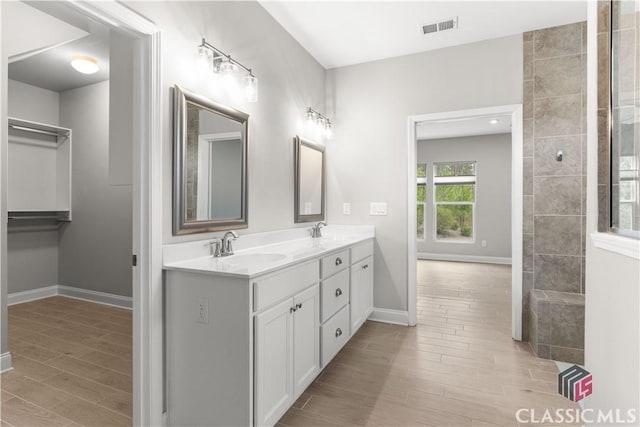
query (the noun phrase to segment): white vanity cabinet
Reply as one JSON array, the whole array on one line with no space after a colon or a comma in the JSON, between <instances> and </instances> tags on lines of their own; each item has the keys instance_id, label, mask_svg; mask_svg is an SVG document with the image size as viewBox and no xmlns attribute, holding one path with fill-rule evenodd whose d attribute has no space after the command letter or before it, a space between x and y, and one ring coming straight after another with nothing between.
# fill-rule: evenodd
<instances>
[{"instance_id":1,"label":"white vanity cabinet","mask_svg":"<svg viewBox=\"0 0 640 427\"><path fill-rule=\"evenodd\" d=\"M315 242L310 246L317 255L300 257L292 248L292 255L276 267L265 266L260 269L233 271L233 256L225 260L202 257L181 264L165 265L166 396L167 426L273 426L346 343L371 312L373 297L373 237L346 243L319 244ZM241 260L251 256L243 253Z\"/></svg>"}]
</instances>

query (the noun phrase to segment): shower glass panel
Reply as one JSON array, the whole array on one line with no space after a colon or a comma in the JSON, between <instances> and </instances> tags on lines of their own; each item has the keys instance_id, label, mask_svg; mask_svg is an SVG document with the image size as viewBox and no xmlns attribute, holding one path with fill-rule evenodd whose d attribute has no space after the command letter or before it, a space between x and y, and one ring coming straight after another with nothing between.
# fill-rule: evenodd
<instances>
[{"instance_id":1,"label":"shower glass panel","mask_svg":"<svg viewBox=\"0 0 640 427\"><path fill-rule=\"evenodd\" d=\"M611 176L611 229L616 232L633 237L640 238L640 187L639 183L640 151L640 0L612 1L611 26Z\"/></svg>"}]
</instances>

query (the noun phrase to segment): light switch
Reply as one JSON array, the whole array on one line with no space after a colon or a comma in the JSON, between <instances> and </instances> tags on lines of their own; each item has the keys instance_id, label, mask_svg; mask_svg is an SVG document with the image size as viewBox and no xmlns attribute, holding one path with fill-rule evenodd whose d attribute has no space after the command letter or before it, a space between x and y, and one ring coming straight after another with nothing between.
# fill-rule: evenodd
<instances>
[{"instance_id":1,"label":"light switch","mask_svg":"<svg viewBox=\"0 0 640 427\"><path fill-rule=\"evenodd\" d=\"M370 215L373 216L386 216L387 214L387 203L385 202L371 202L370 205Z\"/></svg>"},{"instance_id":2,"label":"light switch","mask_svg":"<svg viewBox=\"0 0 640 427\"><path fill-rule=\"evenodd\" d=\"M343 202L343 215L351 215L351 206L349 202L345 202L344 204Z\"/></svg>"},{"instance_id":3,"label":"light switch","mask_svg":"<svg viewBox=\"0 0 640 427\"><path fill-rule=\"evenodd\" d=\"M481 243L481 247L485 248L486 246L487 248L487 242L486 240L482 240Z\"/></svg>"}]
</instances>

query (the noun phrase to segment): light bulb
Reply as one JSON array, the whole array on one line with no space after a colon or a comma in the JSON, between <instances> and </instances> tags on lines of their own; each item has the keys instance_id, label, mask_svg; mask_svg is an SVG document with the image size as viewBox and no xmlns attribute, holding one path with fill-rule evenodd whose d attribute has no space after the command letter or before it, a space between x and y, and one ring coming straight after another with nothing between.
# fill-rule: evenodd
<instances>
[{"instance_id":1,"label":"light bulb","mask_svg":"<svg viewBox=\"0 0 640 427\"><path fill-rule=\"evenodd\" d=\"M311 109L308 109L306 116L307 120L308 123L312 123L314 121L315 115Z\"/></svg>"},{"instance_id":2,"label":"light bulb","mask_svg":"<svg viewBox=\"0 0 640 427\"><path fill-rule=\"evenodd\" d=\"M98 63L96 59L88 56L80 55L73 55L71 61L71 66L77 71L84 74L92 74L96 73L99 69Z\"/></svg>"},{"instance_id":3,"label":"light bulb","mask_svg":"<svg viewBox=\"0 0 640 427\"><path fill-rule=\"evenodd\" d=\"M252 74L248 74L245 78L245 95L247 102L258 102L258 79L254 76Z\"/></svg>"},{"instance_id":4,"label":"light bulb","mask_svg":"<svg viewBox=\"0 0 640 427\"><path fill-rule=\"evenodd\" d=\"M213 64L213 52L209 49L202 45L198 46L197 53L198 54L197 61L197 67L199 71L203 74L208 72L212 70Z\"/></svg>"},{"instance_id":5,"label":"light bulb","mask_svg":"<svg viewBox=\"0 0 640 427\"><path fill-rule=\"evenodd\" d=\"M220 65L219 69L222 79L224 85L230 88L237 86L237 82L234 73L237 67L228 59L224 59Z\"/></svg>"},{"instance_id":6,"label":"light bulb","mask_svg":"<svg viewBox=\"0 0 640 427\"><path fill-rule=\"evenodd\" d=\"M327 119L325 129L325 136L327 139L331 139L333 135L332 129L332 125L330 121L330 120Z\"/></svg>"}]
</instances>

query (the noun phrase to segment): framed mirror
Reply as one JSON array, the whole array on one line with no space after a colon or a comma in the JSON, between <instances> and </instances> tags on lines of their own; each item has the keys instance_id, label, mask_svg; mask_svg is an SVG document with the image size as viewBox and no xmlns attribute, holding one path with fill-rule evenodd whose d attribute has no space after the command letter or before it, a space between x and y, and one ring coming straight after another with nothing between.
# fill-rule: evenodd
<instances>
[{"instance_id":1,"label":"framed mirror","mask_svg":"<svg viewBox=\"0 0 640 427\"><path fill-rule=\"evenodd\" d=\"M247 191L248 117L247 114L216 102L175 85L173 90L174 94L174 156L173 191L173 234L176 235L244 228L248 228Z\"/></svg>"},{"instance_id":2,"label":"framed mirror","mask_svg":"<svg viewBox=\"0 0 640 427\"><path fill-rule=\"evenodd\" d=\"M294 221L297 223L321 221L325 219L325 194L326 190L325 181L325 169L326 163L324 146L304 139L296 135L294 142L295 179L294 198Z\"/></svg>"}]
</instances>

